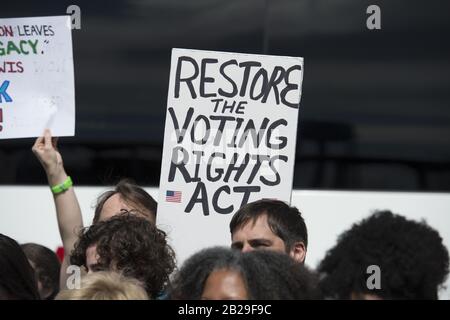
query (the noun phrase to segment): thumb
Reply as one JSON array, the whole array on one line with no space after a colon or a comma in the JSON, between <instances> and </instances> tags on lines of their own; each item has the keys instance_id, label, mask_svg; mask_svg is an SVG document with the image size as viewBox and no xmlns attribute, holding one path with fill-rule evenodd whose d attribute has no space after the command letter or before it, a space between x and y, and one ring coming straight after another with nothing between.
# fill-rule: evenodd
<instances>
[{"instance_id":1,"label":"thumb","mask_svg":"<svg viewBox=\"0 0 450 320\"><path fill-rule=\"evenodd\" d=\"M44 138L45 137L41 136L37 138L32 148L33 151L37 151L39 146L43 145L44 143Z\"/></svg>"}]
</instances>

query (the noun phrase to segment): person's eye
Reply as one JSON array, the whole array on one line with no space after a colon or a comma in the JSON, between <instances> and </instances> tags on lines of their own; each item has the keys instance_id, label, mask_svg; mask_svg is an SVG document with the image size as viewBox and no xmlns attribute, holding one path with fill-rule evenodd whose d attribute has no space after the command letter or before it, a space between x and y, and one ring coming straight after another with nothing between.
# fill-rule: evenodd
<instances>
[{"instance_id":1,"label":"person's eye","mask_svg":"<svg viewBox=\"0 0 450 320\"><path fill-rule=\"evenodd\" d=\"M269 247L270 245L269 243L263 242L257 242L253 244L253 248L260 248Z\"/></svg>"},{"instance_id":2,"label":"person's eye","mask_svg":"<svg viewBox=\"0 0 450 320\"><path fill-rule=\"evenodd\" d=\"M231 248L237 250L242 250L243 245L241 244L243 243L232 243Z\"/></svg>"}]
</instances>

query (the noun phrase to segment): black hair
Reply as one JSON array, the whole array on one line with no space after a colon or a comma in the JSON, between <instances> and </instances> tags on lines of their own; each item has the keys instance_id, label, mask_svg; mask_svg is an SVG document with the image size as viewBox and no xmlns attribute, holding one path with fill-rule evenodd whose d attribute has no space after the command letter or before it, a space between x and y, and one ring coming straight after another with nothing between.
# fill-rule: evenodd
<instances>
[{"instance_id":1,"label":"black hair","mask_svg":"<svg viewBox=\"0 0 450 320\"><path fill-rule=\"evenodd\" d=\"M284 241L287 253L291 250L295 243L302 241L306 249L308 242L308 237L306 224L300 212L296 207L292 207L282 201L270 199L262 199L257 201L249 203L240 208L234 215L229 225L231 234L245 225L249 222L255 222L260 217L267 214L267 221L272 232Z\"/></svg>"},{"instance_id":2,"label":"black hair","mask_svg":"<svg viewBox=\"0 0 450 320\"><path fill-rule=\"evenodd\" d=\"M175 255L172 249L167 243L166 234L146 219L129 213L114 216L105 221L101 221L82 231L70 258L71 265L86 266L86 251L90 246L95 245L99 259L96 271L120 271L126 276L135 278L142 282L150 298L156 298L161 292L169 280L169 276L175 268Z\"/></svg>"},{"instance_id":3,"label":"black hair","mask_svg":"<svg viewBox=\"0 0 450 320\"><path fill-rule=\"evenodd\" d=\"M49 300L53 300L59 291L59 281L61 264L55 252L44 246L34 243L28 243L21 245L21 247L29 261L31 261L35 272L36 280L41 283L43 290L48 294L43 297L41 291L41 299Z\"/></svg>"},{"instance_id":4,"label":"black hair","mask_svg":"<svg viewBox=\"0 0 450 320\"><path fill-rule=\"evenodd\" d=\"M37 283L34 275L34 271L19 244L14 240L0 233L0 300L39 300L39 294L37 288Z\"/></svg>"},{"instance_id":5,"label":"black hair","mask_svg":"<svg viewBox=\"0 0 450 320\"><path fill-rule=\"evenodd\" d=\"M354 295L372 294L384 299L437 299L439 286L444 282L449 271L449 254L438 232L423 222L412 221L388 211L378 211L369 217L354 225L339 237L336 245L328 251L324 259L319 265L318 270L321 274L321 287L328 298L347 299ZM369 289L367 285L368 278L372 273L368 273L367 268L373 264L380 268L381 289Z\"/></svg>"},{"instance_id":6,"label":"black hair","mask_svg":"<svg viewBox=\"0 0 450 320\"><path fill-rule=\"evenodd\" d=\"M223 269L236 271L241 275L245 284L249 298L254 300L305 299L320 299L321 295L318 286L318 277L304 266L297 263L286 254L267 250L257 250L245 253L227 248L215 247L200 251L189 258L174 277L170 293L170 299L201 299L204 287L209 276L214 271Z\"/></svg>"}]
</instances>

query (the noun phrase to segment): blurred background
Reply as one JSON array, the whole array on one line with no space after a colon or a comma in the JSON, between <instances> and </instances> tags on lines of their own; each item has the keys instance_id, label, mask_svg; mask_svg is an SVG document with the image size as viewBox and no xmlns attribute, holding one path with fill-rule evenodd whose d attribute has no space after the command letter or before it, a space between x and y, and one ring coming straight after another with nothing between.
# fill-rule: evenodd
<instances>
[{"instance_id":1,"label":"blurred background","mask_svg":"<svg viewBox=\"0 0 450 320\"><path fill-rule=\"evenodd\" d=\"M131 177L141 185L158 186L159 180L171 51L173 47L262 54L301 56L306 60L300 113L294 185L296 189L378 190L391 191L450 191L450 2L442 0L419 1L313 0L140 0L79 1L22 0L1 3L0 18L57 15L64 15L69 4L81 7L81 29L72 31L76 84L76 137L60 139L60 150L64 158L66 169L78 185L100 185L113 183L123 176ZM30 151L34 139L0 140L0 184L46 184L44 172ZM366 9L371 3L381 7L381 30L368 30Z\"/></svg>"}]
</instances>

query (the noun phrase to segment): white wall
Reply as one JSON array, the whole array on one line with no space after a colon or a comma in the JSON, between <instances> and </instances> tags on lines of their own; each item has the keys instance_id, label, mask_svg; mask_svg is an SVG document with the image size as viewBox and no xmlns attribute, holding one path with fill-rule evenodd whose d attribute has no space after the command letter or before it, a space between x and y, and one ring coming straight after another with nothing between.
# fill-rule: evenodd
<instances>
[{"instance_id":1,"label":"white wall","mask_svg":"<svg viewBox=\"0 0 450 320\"><path fill-rule=\"evenodd\" d=\"M450 248L450 193L407 193L361 192L314 191L298 191L293 192L292 203L302 211L308 227L309 235L309 246L307 258L307 264L314 267L323 256L326 250L334 245L337 236L355 222L367 216L375 209L387 209L416 220L424 219L433 227L439 231L447 247ZM36 242L53 249L60 245L60 242L51 193L47 187L0 186L0 233L4 233L22 243L27 242ZM229 245L228 225L224 225L223 230L216 230L196 229L192 226L186 229L186 240L181 247L175 243L179 264L188 256L202 247L206 247L215 244ZM77 187L76 190L83 213L84 224L90 224L93 217L93 207L96 197L106 189L98 187ZM441 293L441 298L450 299L450 278L447 282L448 290ZM164 224L164 219L160 216L159 225L171 235L171 227ZM158 193L156 188L147 188L148 192L156 199Z\"/></svg>"}]
</instances>

